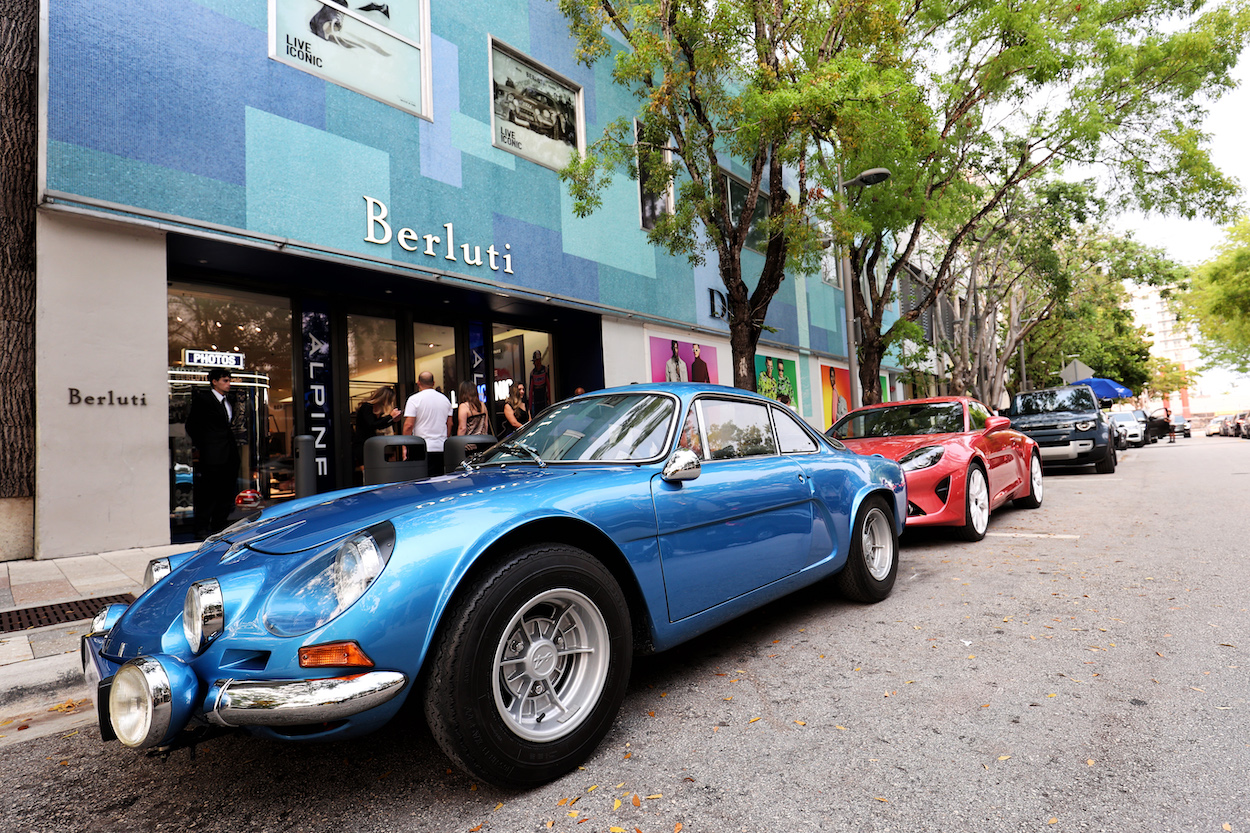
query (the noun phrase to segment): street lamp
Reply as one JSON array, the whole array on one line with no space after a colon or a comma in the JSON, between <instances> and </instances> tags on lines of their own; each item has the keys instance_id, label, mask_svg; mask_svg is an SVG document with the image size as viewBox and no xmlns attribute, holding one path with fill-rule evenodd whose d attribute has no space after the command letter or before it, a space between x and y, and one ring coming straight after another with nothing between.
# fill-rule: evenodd
<instances>
[{"instance_id":1,"label":"street lamp","mask_svg":"<svg viewBox=\"0 0 1250 833\"><path fill-rule=\"evenodd\" d=\"M843 277L844 303L845 308L848 373L848 408L853 409L857 406L858 363L854 341L854 320L851 270L848 247L844 247L842 256L839 262ZM867 187L884 181L890 177L890 170L883 168L875 168L866 170L849 180L841 181L841 166L837 165L836 170L838 181L838 199L840 207L844 205L846 187Z\"/></svg>"}]
</instances>

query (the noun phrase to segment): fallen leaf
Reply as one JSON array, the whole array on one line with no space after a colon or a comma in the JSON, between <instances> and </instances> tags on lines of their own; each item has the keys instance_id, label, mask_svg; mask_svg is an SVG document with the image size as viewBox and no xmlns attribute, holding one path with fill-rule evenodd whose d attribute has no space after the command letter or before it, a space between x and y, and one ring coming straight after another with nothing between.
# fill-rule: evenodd
<instances>
[{"instance_id":1,"label":"fallen leaf","mask_svg":"<svg viewBox=\"0 0 1250 833\"><path fill-rule=\"evenodd\" d=\"M1232 831L1232 827L1230 823L1225 823L1222 825L1222 829L1226 831Z\"/></svg>"},{"instance_id":2,"label":"fallen leaf","mask_svg":"<svg viewBox=\"0 0 1250 833\"><path fill-rule=\"evenodd\" d=\"M625 782L622 782L617 785L614 789L619 789L623 787Z\"/></svg>"},{"instance_id":3,"label":"fallen leaf","mask_svg":"<svg viewBox=\"0 0 1250 833\"><path fill-rule=\"evenodd\" d=\"M1164 657L1164 655L1160 652L1157 651L1156 654L1160 657Z\"/></svg>"},{"instance_id":4,"label":"fallen leaf","mask_svg":"<svg viewBox=\"0 0 1250 833\"><path fill-rule=\"evenodd\" d=\"M614 826L609 828L609 833L626 833L626 830L623 828Z\"/></svg>"},{"instance_id":5,"label":"fallen leaf","mask_svg":"<svg viewBox=\"0 0 1250 833\"><path fill-rule=\"evenodd\" d=\"M579 815L579 810L571 810L567 812L568 817L575 818Z\"/></svg>"},{"instance_id":6,"label":"fallen leaf","mask_svg":"<svg viewBox=\"0 0 1250 833\"><path fill-rule=\"evenodd\" d=\"M469 829L469 833L476 833L482 829L483 825L484 824L480 823L478 825Z\"/></svg>"},{"instance_id":7,"label":"fallen leaf","mask_svg":"<svg viewBox=\"0 0 1250 833\"><path fill-rule=\"evenodd\" d=\"M1052 698L1057 697L1057 693L1051 693L1047 695L1048 698Z\"/></svg>"},{"instance_id":8,"label":"fallen leaf","mask_svg":"<svg viewBox=\"0 0 1250 833\"><path fill-rule=\"evenodd\" d=\"M889 803L887 798L881 797L875 797L875 800L885 803Z\"/></svg>"},{"instance_id":9,"label":"fallen leaf","mask_svg":"<svg viewBox=\"0 0 1250 833\"><path fill-rule=\"evenodd\" d=\"M657 794L648 795L646 799L651 800L658 799L663 797L662 794L657 793Z\"/></svg>"},{"instance_id":10,"label":"fallen leaf","mask_svg":"<svg viewBox=\"0 0 1250 833\"><path fill-rule=\"evenodd\" d=\"M623 760L627 760L631 758L632 756L632 752L628 752L623 756Z\"/></svg>"},{"instance_id":11,"label":"fallen leaf","mask_svg":"<svg viewBox=\"0 0 1250 833\"><path fill-rule=\"evenodd\" d=\"M635 808L640 807L641 801L639 796L636 792L632 797L631 802Z\"/></svg>"},{"instance_id":12,"label":"fallen leaf","mask_svg":"<svg viewBox=\"0 0 1250 833\"><path fill-rule=\"evenodd\" d=\"M760 717L754 717L748 721L748 724L750 724L758 721L762 718Z\"/></svg>"},{"instance_id":13,"label":"fallen leaf","mask_svg":"<svg viewBox=\"0 0 1250 833\"><path fill-rule=\"evenodd\" d=\"M589 792L593 791L598 788L598 785L593 785L587 788L587 792Z\"/></svg>"},{"instance_id":14,"label":"fallen leaf","mask_svg":"<svg viewBox=\"0 0 1250 833\"><path fill-rule=\"evenodd\" d=\"M621 807L622 803L620 799L615 799L614 802L613 810L617 810Z\"/></svg>"},{"instance_id":15,"label":"fallen leaf","mask_svg":"<svg viewBox=\"0 0 1250 833\"><path fill-rule=\"evenodd\" d=\"M1202 693L1205 693L1205 690L1201 688L1192 686L1190 688L1195 691Z\"/></svg>"},{"instance_id":16,"label":"fallen leaf","mask_svg":"<svg viewBox=\"0 0 1250 833\"><path fill-rule=\"evenodd\" d=\"M1001 755L1003 756L999 756L998 760L1000 761L1004 761L1009 759L1013 756L1009 755Z\"/></svg>"},{"instance_id":17,"label":"fallen leaf","mask_svg":"<svg viewBox=\"0 0 1250 833\"><path fill-rule=\"evenodd\" d=\"M732 701L732 696L728 696L723 698L724 701Z\"/></svg>"},{"instance_id":18,"label":"fallen leaf","mask_svg":"<svg viewBox=\"0 0 1250 833\"><path fill-rule=\"evenodd\" d=\"M1057 817L1053 817L1048 820L1047 824L1050 825L1056 824L1058 821Z\"/></svg>"},{"instance_id":19,"label":"fallen leaf","mask_svg":"<svg viewBox=\"0 0 1250 833\"><path fill-rule=\"evenodd\" d=\"M1095 762L1094 759L1088 759L1087 761L1087 765L1090 766L1094 766Z\"/></svg>"},{"instance_id":20,"label":"fallen leaf","mask_svg":"<svg viewBox=\"0 0 1250 833\"><path fill-rule=\"evenodd\" d=\"M649 711L648 713L650 717L655 717L655 711L651 710L653 711Z\"/></svg>"},{"instance_id":21,"label":"fallen leaf","mask_svg":"<svg viewBox=\"0 0 1250 833\"><path fill-rule=\"evenodd\" d=\"M567 797L561 799L557 802L557 806L564 806L568 803L569 799Z\"/></svg>"},{"instance_id":22,"label":"fallen leaf","mask_svg":"<svg viewBox=\"0 0 1250 833\"><path fill-rule=\"evenodd\" d=\"M494 809L495 809L496 812L504 806L502 802L499 802Z\"/></svg>"},{"instance_id":23,"label":"fallen leaf","mask_svg":"<svg viewBox=\"0 0 1250 833\"><path fill-rule=\"evenodd\" d=\"M471 784L470 789L470 791L477 791L479 787L475 784Z\"/></svg>"},{"instance_id":24,"label":"fallen leaf","mask_svg":"<svg viewBox=\"0 0 1250 833\"><path fill-rule=\"evenodd\" d=\"M798 725L802 726L806 726L807 725L805 721L799 720L795 720L794 722Z\"/></svg>"},{"instance_id":25,"label":"fallen leaf","mask_svg":"<svg viewBox=\"0 0 1250 833\"><path fill-rule=\"evenodd\" d=\"M662 692L660 695L661 699L662 698L667 696L667 692Z\"/></svg>"},{"instance_id":26,"label":"fallen leaf","mask_svg":"<svg viewBox=\"0 0 1250 833\"><path fill-rule=\"evenodd\" d=\"M680 822L676 822L674 829L674 833L680 833L683 829L683 824Z\"/></svg>"},{"instance_id":27,"label":"fallen leaf","mask_svg":"<svg viewBox=\"0 0 1250 833\"><path fill-rule=\"evenodd\" d=\"M546 826L549 830L550 829L554 826L554 820L548 820L550 821L546 822Z\"/></svg>"},{"instance_id":28,"label":"fallen leaf","mask_svg":"<svg viewBox=\"0 0 1250 833\"><path fill-rule=\"evenodd\" d=\"M847 728L843 726L839 725L835 725L835 728L842 731L847 731Z\"/></svg>"}]
</instances>

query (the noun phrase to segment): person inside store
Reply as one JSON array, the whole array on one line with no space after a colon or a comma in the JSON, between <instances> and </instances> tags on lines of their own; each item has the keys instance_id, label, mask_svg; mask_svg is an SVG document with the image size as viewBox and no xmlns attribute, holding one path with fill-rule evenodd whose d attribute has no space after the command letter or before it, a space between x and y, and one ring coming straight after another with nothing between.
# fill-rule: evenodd
<instances>
[{"instance_id":1,"label":"person inside store","mask_svg":"<svg viewBox=\"0 0 1250 833\"><path fill-rule=\"evenodd\" d=\"M513 433L529 421L529 414L526 408L526 396L525 385L518 382L511 387L509 395L504 405L504 421L502 436L507 436Z\"/></svg>"},{"instance_id":2,"label":"person inside store","mask_svg":"<svg viewBox=\"0 0 1250 833\"><path fill-rule=\"evenodd\" d=\"M196 538L203 538L225 528L239 489L240 455L232 424L236 405L231 401L230 392L233 377L227 368L213 368L208 371L209 388L198 388L192 392L190 411L185 426L195 451L194 464L193 498Z\"/></svg>"},{"instance_id":3,"label":"person inside store","mask_svg":"<svg viewBox=\"0 0 1250 833\"><path fill-rule=\"evenodd\" d=\"M364 445L367 440L381 434L391 433L404 413L397 407L394 390L389 386L381 386L369 394L358 407L355 413L353 427L353 457L355 469L355 480L357 485L363 484Z\"/></svg>"},{"instance_id":4,"label":"person inside store","mask_svg":"<svg viewBox=\"0 0 1250 833\"><path fill-rule=\"evenodd\" d=\"M544 365L541 351L535 350L532 355L533 368L529 376L529 412L537 414L550 405L552 400L551 387L551 377L548 369Z\"/></svg>"},{"instance_id":5,"label":"person inside store","mask_svg":"<svg viewBox=\"0 0 1250 833\"><path fill-rule=\"evenodd\" d=\"M470 381L465 380L457 387L457 395L459 402L457 409L457 436L478 435L490 435L489 420L486 409L479 396L476 386ZM466 446L466 450L471 452L477 449L472 446Z\"/></svg>"},{"instance_id":6,"label":"person inside store","mask_svg":"<svg viewBox=\"0 0 1250 833\"><path fill-rule=\"evenodd\" d=\"M453 428L453 408L449 399L436 389L433 374L423 370L418 376L418 391L407 400L403 414L404 418L403 434L422 437L426 443L427 475L433 477L444 474L444 445Z\"/></svg>"}]
</instances>

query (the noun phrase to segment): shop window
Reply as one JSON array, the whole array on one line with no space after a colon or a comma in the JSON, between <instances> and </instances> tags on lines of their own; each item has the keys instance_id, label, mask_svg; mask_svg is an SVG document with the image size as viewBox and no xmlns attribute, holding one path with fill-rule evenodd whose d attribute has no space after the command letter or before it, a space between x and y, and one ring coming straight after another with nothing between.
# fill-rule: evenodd
<instances>
[{"instance_id":1,"label":"shop window","mask_svg":"<svg viewBox=\"0 0 1250 833\"><path fill-rule=\"evenodd\" d=\"M565 168L583 146L582 91L579 86L492 38L490 49L493 105L493 146L557 171Z\"/></svg>"},{"instance_id":2,"label":"shop window","mask_svg":"<svg viewBox=\"0 0 1250 833\"><path fill-rule=\"evenodd\" d=\"M215 366L230 368L233 381L230 392L231 424L241 453L236 492L244 498L238 517L254 499L264 503L294 497L294 473L291 443L294 424L293 383L290 304L284 299L172 283L167 293L168 329L170 523L173 542L189 541L206 525L203 517L196 519L195 473L196 453L184 427L190 411L192 390L208 388L208 371Z\"/></svg>"},{"instance_id":3,"label":"shop window","mask_svg":"<svg viewBox=\"0 0 1250 833\"><path fill-rule=\"evenodd\" d=\"M413 327L413 339L415 362L413 380L417 379L421 373L427 371L433 375L435 388L444 394L455 403L455 390L459 383L455 345L455 332L454 327L417 323ZM416 393L416 388L408 393Z\"/></svg>"},{"instance_id":4,"label":"shop window","mask_svg":"<svg viewBox=\"0 0 1250 833\"><path fill-rule=\"evenodd\" d=\"M504 419L504 403L515 394L518 402L524 406L528 416L532 417L555 401L556 380L552 364L552 341L549 333L522 329L496 324L493 329L493 359L495 377L492 391L497 429L497 436L503 436L515 428Z\"/></svg>"},{"instance_id":5,"label":"shop window","mask_svg":"<svg viewBox=\"0 0 1250 833\"><path fill-rule=\"evenodd\" d=\"M428 0L388 0L384 3L340 0L270 0L269 56L275 60L426 119L431 117L430 24Z\"/></svg>"}]
</instances>

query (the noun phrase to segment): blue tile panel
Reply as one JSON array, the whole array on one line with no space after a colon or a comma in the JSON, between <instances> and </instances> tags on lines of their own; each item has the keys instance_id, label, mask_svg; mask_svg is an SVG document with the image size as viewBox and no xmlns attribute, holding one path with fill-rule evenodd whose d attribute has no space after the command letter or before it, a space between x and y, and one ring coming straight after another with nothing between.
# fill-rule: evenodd
<instances>
[{"instance_id":1,"label":"blue tile panel","mask_svg":"<svg viewBox=\"0 0 1250 833\"><path fill-rule=\"evenodd\" d=\"M582 86L588 139L593 142L607 122L634 110L632 95L611 82L609 60L588 68L577 63L565 21L551 0L467 0L431 3L433 118L426 121L268 58L267 0L58 0L47 5L49 66L47 176L49 189L157 212L465 274L724 331L725 321L710 317L709 289L724 291L714 265L693 266L650 245L639 225L637 183L620 174L607 188L603 208L587 219L576 217L559 174L492 146L488 36L494 36ZM840 353L840 292L813 279L807 282L807 320L800 320L792 282L785 282L769 313L770 340L798 345L804 328L815 351ZM387 245L368 244L365 195L386 203L393 233L403 227L443 237L446 224L453 224L456 243L500 252L500 270L405 251L394 236ZM512 257L513 275L502 273L503 247ZM759 257L747 254L745 269L758 268Z\"/></svg>"}]
</instances>

